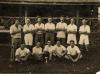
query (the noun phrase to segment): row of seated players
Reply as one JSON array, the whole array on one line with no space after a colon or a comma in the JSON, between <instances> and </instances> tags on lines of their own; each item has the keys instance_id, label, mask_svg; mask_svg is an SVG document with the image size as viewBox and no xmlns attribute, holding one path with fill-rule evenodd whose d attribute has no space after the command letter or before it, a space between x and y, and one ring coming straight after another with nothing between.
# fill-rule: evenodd
<instances>
[{"instance_id":1,"label":"row of seated players","mask_svg":"<svg viewBox=\"0 0 100 74\"><path fill-rule=\"evenodd\" d=\"M43 50L41 46L40 48L40 42L37 42L35 47L32 48L32 51L30 51L30 50L26 48L24 44L20 45L22 46L18 48L15 53L15 61L18 62L22 62L27 61L31 56L31 59L34 59L36 61L41 61L41 62L45 61L47 64L47 60L48 61L59 59L71 60L72 62L76 62L83 57L82 56L80 49L79 50L78 45L77 47L72 39L70 42L70 44L67 48L62 45L61 45L60 41L56 41L58 42L53 46L51 45L51 41L49 41L48 40L47 45L46 44Z\"/></svg>"}]
</instances>

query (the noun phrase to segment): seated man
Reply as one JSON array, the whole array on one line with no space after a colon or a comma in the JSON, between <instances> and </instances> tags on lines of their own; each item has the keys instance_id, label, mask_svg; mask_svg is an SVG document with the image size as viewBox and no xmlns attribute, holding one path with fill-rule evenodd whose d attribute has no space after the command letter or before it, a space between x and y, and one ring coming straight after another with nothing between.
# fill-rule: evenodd
<instances>
[{"instance_id":1,"label":"seated man","mask_svg":"<svg viewBox=\"0 0 100 74\"><path fill-rule=\"evenodd\" d=\"M33 47L32 52L33 59L36 61L41 61L42 57L42 48L40 46L40 42L37 42L35 47Z\"/></svg>"},{"instance_id":2,"label":"seated man","mask_svg":"<svg viewBox=\"0 0 100 74\"><path fill-rule=\"evenodd\" d=\"M66 52L66 48L62 45L61 45L60 41L57 41L56 45L54 47L53 52L53 56L59 59L64 58Z\"/></svg>"},{"instance_id":3,"label":"seated man","mask_svg":"<svg viewBox=\"0 0 100 74\"><path fill-rule=\"evenodd\" d=\"M73 61L73 62L77 62L80 58L82 58L82 55L81 52L78 47L75 44L73 40L70 41L70 46L67 47L67 55L65 56L67 59L70 59L71 61ZM68 55L68 56L67 56Z\"/></svg>"},{"instance_id":4,"label":"seated man","mask_svg":"<svg viewBox=\"0 0 100 74\"><path fill-rule=\"evenodd\" d=\"M50 61L52 59L52 55L53 47L51 44L51 41L48 41L46 46L45 47L43 51L44 57L48 57Z\"/></svg>"},{"instance_id":5,"label":"seated man","mask_svg":"<svg viewBox=\"0 0 100 74\"><path fill-rule=\"evenodd\" d=\"M25 45L23 44L22 43L21 47L16 50L15 57L16 57L15 60L16 61L18 62L25 61L29 58L30 53L29 49L25 48Z\"/></svg>"}]
</instances>

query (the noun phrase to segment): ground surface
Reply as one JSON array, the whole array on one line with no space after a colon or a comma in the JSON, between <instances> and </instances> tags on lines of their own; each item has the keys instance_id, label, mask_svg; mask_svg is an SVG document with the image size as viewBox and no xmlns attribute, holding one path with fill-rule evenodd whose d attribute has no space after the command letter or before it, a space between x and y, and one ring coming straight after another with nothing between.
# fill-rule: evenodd
<instances>
[{"instance_id":1,"label":"ground surface","mask_svg":"<svg viewBox=\"0 0 100 74\"><path fill-rule=\"evenodd\" d=\"M31 62L29 62L26 64L11 64L10 60L9 62L10 52L10 47L8 46L2 46L1 44L0 49L0 72L3 73L14 73L18 72L16 73L26 74L24 73L29 74L34 74L32 73L37 74L94 74L98 71L100 70L100 48L99 50L100 46L99 45L93 46L95 45L91 45L90 50L87 54L86 52L87 55L84 56L84 58L76 63L66 62L67 63L63 62L55 62L46 64L44 63L40 63L36 64L35 62L35 64Z\"/></svg>"}]
</instances>

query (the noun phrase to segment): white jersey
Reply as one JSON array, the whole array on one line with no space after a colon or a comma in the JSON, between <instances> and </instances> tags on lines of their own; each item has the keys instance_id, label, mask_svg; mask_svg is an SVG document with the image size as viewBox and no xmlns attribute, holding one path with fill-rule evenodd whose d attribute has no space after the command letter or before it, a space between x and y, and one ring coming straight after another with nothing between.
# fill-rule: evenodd
<instances>
[{"instance_id":1,"label":"white jersey","mask_svg":"<svg viewBox=\"0 0 100 74\"><path fill-rule=\"evenodd\" d=\"M67 49L67 54L72 55L73 56L78 54L81 53L81 52L77 46L74 46L73 48L70 46L68 46Z\"/></svg>"},{"instance_id":2,"label":"white jersey","mask_svg":"<svg viewBox=\"0 0 100 74\"><path fill-rule=\"evenodd\" d=\"M26 45L32 45L33 43L33 34L32 33L28 33L24 35L24 40ZM23 32L32 31L34 30L34 28L33 24L28 25L30 26L26 25L24 25L23 30Z\"/></svg>"},{"instance_id":3,"label":"white jersey","mask_svg":"<svg viewBox=\"0 0 100 74\"><path fill-rule=\"evenodd\" d=\"M33 24L27 25L26 23L23 28L23 32L32 31L36 29L34 27ZM29 34L24 34L27 35L32 35L32 33L27 33Z\"/></svg>"},{"instance_id":4,"label":"white jersey","mask_svg":"<svg viewBox=\"0 0 100 74\"><path fill-rule=\"evenodd\" d=\"M69 45L70 41L70 40L74 40L75 44L77 44L76 35L77 34L68 33L67 42ZM72 31L73 33L73 31L77 32L77 27L74 23L73 25L69 24L67 27L67 31Z\"/></svg>"},{"instance_id":5,"label":"white jersey","mask_svg":"<svg viewBox=\"0 0 100 74\"><path fill-rule=\"evenodd\" d=\"M23 57L30 53L30 50L26 48L23 49L23 50L20 48L19 47L16 51L15 56L17 56L17 55L21 57Z\"/></svg>"},{"instance_id":6,"label":"white jersey","mask_svg":"<svg viewBox=\"0 0 100 74\"><path fill-rule=\"evenodd\" d=\"M53 49L53 46L52 45L48 46L50 45L46 45L43 51L48 51L46 52L52 53Z\"/></svg>"},{"instance_id":7,"label":"white jersey","mask_svg":"<svg viewBox=\"0 0 100 74\"><path fill-rule=\"evenodd\" d=\"M35 46L32 50L32 54L42 54L42 48L41 47L37 47Z\"/></svg>"},{"instance_id":8,"label":"white jersey","mask_svg":"<svg viewBox=\"0 0 100 74\"><path fill-rule=\"evenodd\" d=\"M57 53L57 54L62 55L63 51L65 51L67 49L62 45L59 46L55 45L53 50Z\"/></svg>"},{"instance_id":9,"label":"white jersey","mask_svg":"<svg viewBox=\"0 0 100 74\"><path fill-rule=\"evenodd\" d=\"M56 29L68 30L67 29L67 24L63 22L64 23L60 22L58 24L57 22ZM66 36L64 31L58 31L57 33L57 37L60 38L65 38Z\"/></svg>"},{"instance_id":10,"label":"white jersey","mask_svg":"<svg viewBox=\"0 0 100 74\"><path fill-rule=\"evenodd\" d=\"M18 25L18 27L15 26L15 24L11 26L10 29L10 34L15 33L13 32L21 31L22 27L21 25ZM21 33L17 33L13 35L11 35L11 37L16 38L21 38Z\"/></svg>"},{"instance_id":11,"label":"white jersey","mask_svg":"<svg viewBox=\"0 0 100 74\"><path fill-rule=\"evenodd\" d=\"M79 44L89 44L89 35L87 34L80 34L80 37ZM79 31L80 32L85 32L90 33L90 26L86 25L84 26L85 25L80 26Z\"/></svg>"},{"instance_id":12,"label":"white jersey","mask_svg":"<svg viewBox=\"0 0 100 74\"><path fill-rule=\"evenodd\" d=\"M41 24L37 23L35 25L35 30L40 29L40 30L44 30L45 28L44 29L44 24L42 22ZM41 31L37 31L37 34L41 34L42 32Z\"/></svg>"},{"instance_id":13,"label":"white jersey","mask_svg":"<svg viewBox=\"0 0 100 74\"><path fill-rule=\"evenodd\" d=\"M45 26L45 30L55 30L55 24L51 23L46 23Z\"/></svg>"}]
</instances>

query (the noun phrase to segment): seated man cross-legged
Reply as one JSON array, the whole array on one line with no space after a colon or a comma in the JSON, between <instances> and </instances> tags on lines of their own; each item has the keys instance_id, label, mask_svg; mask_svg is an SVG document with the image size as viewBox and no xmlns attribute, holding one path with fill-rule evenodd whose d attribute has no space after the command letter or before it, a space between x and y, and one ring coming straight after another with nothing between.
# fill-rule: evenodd
<instances>
[{"instance_id":1,"label":"seated man cross-legged","mask_svg":"<svg viewBox=\"0 0 100 74\"><path fill-rule=\"evenodd\" d=\"M46 46L45 44L45 47L43 51L44 58L46 58L46 57L50 60L52 60L52 56L53 46L51 45L51 41L48 41Z\"/></svg>"},{"instance_id":2,"label":"seated man cross-legged","mask_svg":"<svg viewBox=\"0 0 100 74\"><path fill-rule=\"evenodd\" d=\"M27 61L28 57L29 59L30 54L30 50L24 47L26 46L23 44L22 43L21 47L16 50L15 56L15 58L16 56L15 61L19 62L23 61Z\"/></svg>"},{"instance_id":3,"label":"seated man cross-legged","mask_svg":"<svg viewBox=\"0 0 100 74\"><path fill-rule=\"evenodd\" d=\"M43 52L42 54L42 48L40 46L40 42L37 42L35 47L33 47L32 52L32 56L35 62L36 61L42 61L42 56Z\"/></svg>"},{"instance_id":4,"label":"seated man cross-legged","mask_svg":"<svg viewBox=\"0 0 100 74\"><path fill-rule=\"evenodd\" d=\"M58 57L58 60L62 60L64 57L65 59L66 49L63 45L61 45L60 41L57 41L56 45L54 47L53 52L53 56L56 60Z\"/></svg>"},{"instance_id":5,"label":"seated man cross-legged","mask_svg":"<svg viewBox=\"0 0 100 74\"><path fill-rule=\"evenodd\" d=\"M67 47L67 55L65 56L66 58L71 60L73 62L77 62L81 57L82 59L82 55L81 52L77 46L75 44L73 40L70 41L70 46Z\"/></svg>"}]
</instances>

